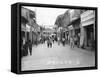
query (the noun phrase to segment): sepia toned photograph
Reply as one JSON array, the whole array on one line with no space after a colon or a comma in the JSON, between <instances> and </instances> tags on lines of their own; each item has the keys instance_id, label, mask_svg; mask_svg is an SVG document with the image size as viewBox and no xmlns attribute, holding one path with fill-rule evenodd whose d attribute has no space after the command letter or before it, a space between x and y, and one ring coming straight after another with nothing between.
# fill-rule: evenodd
<instances>
[{"instance_id":1,"label":"sepia toned photograph","mask_svg":"<svg viewBox=\"0 0 100 77\"><path fill-rule=\"evenodd\" d=\"M45 7L27 6L21 6L21 52L21 71L38 70L54 69L71 68L93 67L95 67L95 54L96 50L95 44L96 40L96 36L95 29L96 31L95 21L96 17L95 16L95 10L82 9L60 8Z\"/></svg>"}]
</instances>

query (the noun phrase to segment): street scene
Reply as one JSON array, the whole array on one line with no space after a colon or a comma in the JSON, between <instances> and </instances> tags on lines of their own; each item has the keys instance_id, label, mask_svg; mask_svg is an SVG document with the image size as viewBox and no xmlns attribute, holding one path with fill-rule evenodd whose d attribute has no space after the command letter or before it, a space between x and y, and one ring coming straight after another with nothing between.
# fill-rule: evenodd
<instances>
[{"instance_id":1,"label":"street scene","mask_svg":"<svg viewBox=\"0 0 100 77\"><path fill-rule=\"evenodd\" d=\"M35 7L28 7L24 6L26 7L21 7L21 71L34 70L52 69L69 68L90 67L96 66L95 65L95 11L93 10L75 9L71 9L53 8Z\"/></svg>"}]
</instances>

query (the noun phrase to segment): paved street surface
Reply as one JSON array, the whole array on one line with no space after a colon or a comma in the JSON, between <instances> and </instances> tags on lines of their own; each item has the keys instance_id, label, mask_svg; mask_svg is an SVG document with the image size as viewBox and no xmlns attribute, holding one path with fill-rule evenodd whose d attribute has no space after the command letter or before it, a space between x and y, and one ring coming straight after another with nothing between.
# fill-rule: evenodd
<instances>
[{"instance_id":1,"label":"paved street surface","mask_svg":"<svg viewBox=\"0 0 100 77\"><path fill-rule=\"evenodd\" d=\"M52 48L48 48L46 42L45 44L41 44L36 47L36 46L32 48L32 55L31 57L29 52L28 56L22 58L21 61L22 71L27 70L34 70L47 69L51 69L62 68L66 68L81 67L87 67L94 66L95 64L95 55L93 51L89 51L83 50L80 48L74 47L76 48L71 49L69 45L64 46L60 45L59 45L56 43L54 43Z\"/></svg>"}]
</instances>

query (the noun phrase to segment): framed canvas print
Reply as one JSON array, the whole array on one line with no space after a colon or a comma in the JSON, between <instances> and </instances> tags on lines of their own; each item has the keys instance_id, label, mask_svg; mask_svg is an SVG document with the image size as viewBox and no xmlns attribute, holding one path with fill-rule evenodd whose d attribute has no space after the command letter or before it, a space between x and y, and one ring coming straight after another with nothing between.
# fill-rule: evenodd
<instances>
[{"instance_id":1,"label":"framed canvas print","mask_svg":"<svg viewBox=\"0 0 100 77\"><path fill-rule=\"evenodd\" d=\"M43 4L23 3L16 3L11 5L11 71L18 74L34 73L45 72L65 71L82 70L97 69L97 7L74 6L60 5Z\"/></svg>"}]
</instances>

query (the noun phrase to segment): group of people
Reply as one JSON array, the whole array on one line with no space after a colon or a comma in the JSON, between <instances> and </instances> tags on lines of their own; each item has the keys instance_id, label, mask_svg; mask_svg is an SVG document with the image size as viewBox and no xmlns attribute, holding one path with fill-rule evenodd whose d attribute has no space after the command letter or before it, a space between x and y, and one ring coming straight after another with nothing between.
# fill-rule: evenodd
<instances>
[{"instance_id":1,"label":"group of people","mask_svg":"<svg viewBox=\"0 0 100 77\"><path fill-rule=\"evenodd\" d=\"M73 35L75 36L66 37L68 38L62 37L57 37L57 41L59 46L60 44L60 43L64 46L67 44L71 45L70 46L70 48L74 48L76 44L77 47L79 47L80 43L80 36L78 35Z\"/></svg>"},{"instance_id":2,"label":"group of people","mask_svg":"<svg viewBox=\"0 0 100 77\"><path fill-rule=\"evenodd\" d=\"M45 43L46 40L47 42L47 46L48 48L52 48L52 46L55 41L59 43L57 44L60 45L60 43L64 46L65 46L67 42L67 45L69 42L70 48L74 48L75 44L78 48L79 47L80 39L80 37L76 35L77 36L71 36L67 39L63 37L62 38L55 36L49 36L46 38L44 37L40 37L42 38L38 41L36 41L35 40L34 45L36 44L36 45L41 43L41 44ZM30 40L25 41L25 38L23 38L22 41L22 48L21 46L22 50L22 56L27 56L29 51L30 55L32 55L32 48L33 42Z\"/></svg>"},{"instance_id":3,"label":"group of people","mask_svg":"<svg viewBox=\"0 0 100 77\"><path fill-rule=\"evenodd\" d=\"M64 47L66 43L66 39L64 38L60 39L62 38L58 37L57 40L59 46L61 42Z\"/></svg>"},{"instance_id":4,"label":"group of people","mask_svg":"<svg viewBox=\"0 0 100 77\"><path fill-rule=\"evenodd\" d=\"M61 38L56 36L57 37L52 37L48 36L47 41L47 47L49 48L50 47L51 48L53 43L55 42L59 42L58 43L59 46L61 42L62 43L64 47L66 43L65 37L64 39L63 37L61 41Z\"/></svg>"}]
</instances>

